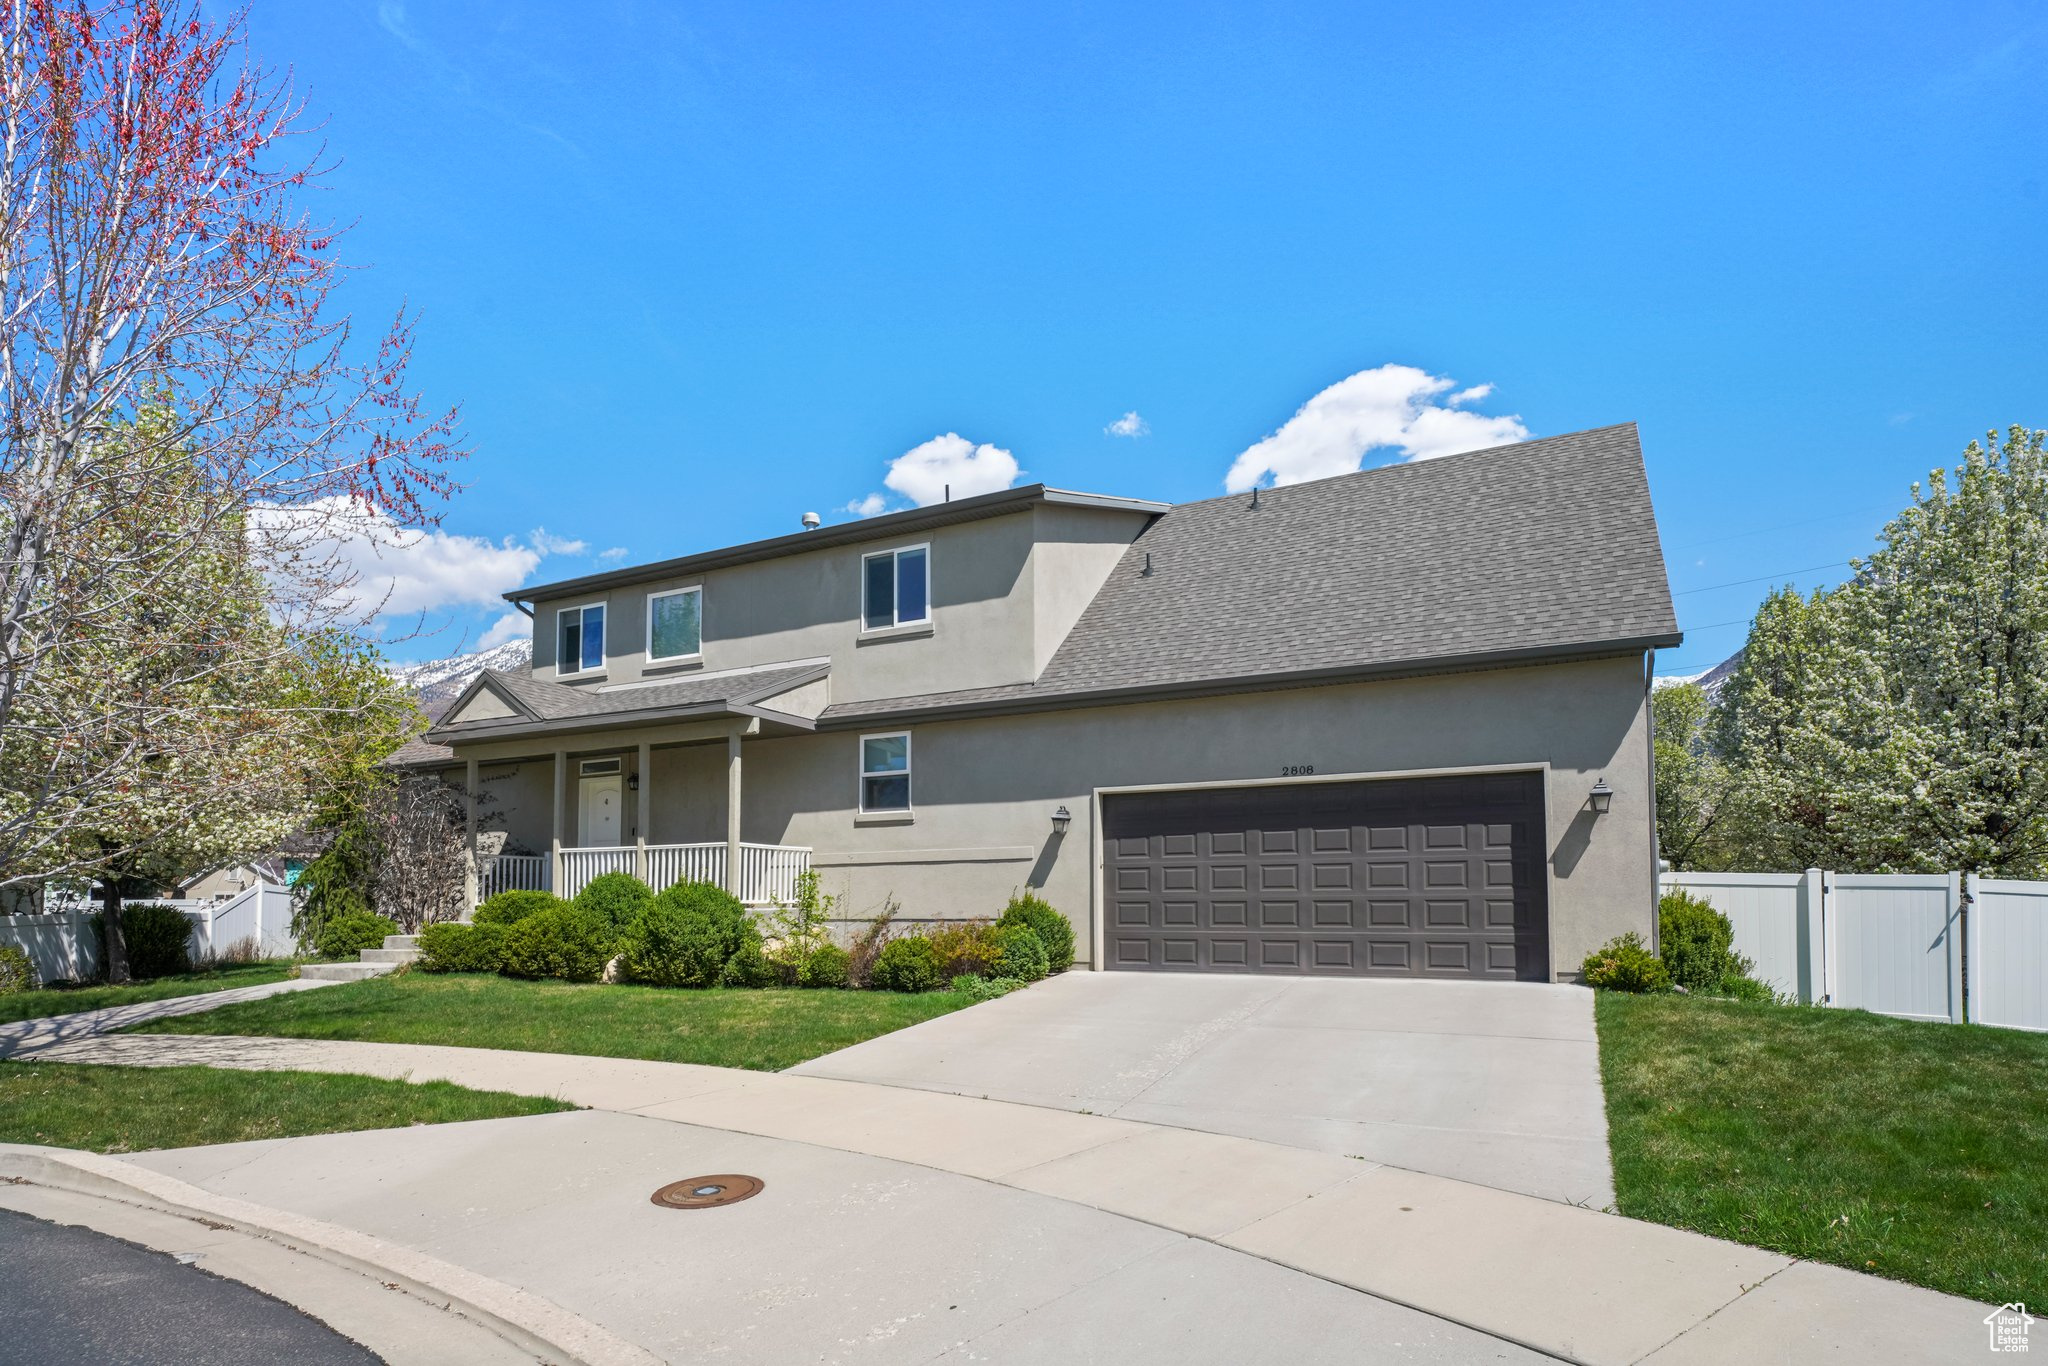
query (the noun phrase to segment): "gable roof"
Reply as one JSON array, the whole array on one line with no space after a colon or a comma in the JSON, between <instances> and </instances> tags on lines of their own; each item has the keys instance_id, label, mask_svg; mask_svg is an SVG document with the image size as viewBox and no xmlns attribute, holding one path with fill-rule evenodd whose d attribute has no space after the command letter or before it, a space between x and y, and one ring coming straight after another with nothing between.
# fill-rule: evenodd
<instances>
[{"instance_id":1,"label":"gable roof","mask_svg":"<svg viewBox=\"0 0 2048 1366\"><path fill-rule=\"evenodd\" d=\"M1035 683L829 706L820 725L907 716L1017 710L1167 694L1232 691L1671 647L1680 642L1635 426L1625 424L1268 490L1174 506L1137 537Z\"/></svg>"},{"instance_id":2,"label":"gable roof","mask_svg":"<svg viewBox=\"0 0 2048 1366\"><path fill-rule=\"evenodd\" d=\"M608 589L615 586L688 576L721 568L870 540L894 538L943 526L1016 513L1042 503L1101 508L1153 515L1167 511L1169 503L1056 489L1039 483L761 540L661 561L515 590L502 595L508 602L533 602Z\"/></svg>"},{"instance_id":3,"label":"gable roof","mask_svg":"<svg viewBox=\"0 0 2048 1366\"><path fill-rule=\"evenodd\" d=\"M827 676L829 664L807 660L780 667L688 676L665 682L633 684L606 689L572 686L535 679L530 674L485 670L445 715L458 718L469 698L486 687L521 713L517 716L467 722L444 720L427 731L422 740L434 750L450 743L722 715L758 716L771 713L773 719L808 728L809 720L760 705L786 691ZM418 750L409 762L432 762L431 750ZM394 755L394 762L404 762L407 746Z\"/></svg>"}]
</instances>

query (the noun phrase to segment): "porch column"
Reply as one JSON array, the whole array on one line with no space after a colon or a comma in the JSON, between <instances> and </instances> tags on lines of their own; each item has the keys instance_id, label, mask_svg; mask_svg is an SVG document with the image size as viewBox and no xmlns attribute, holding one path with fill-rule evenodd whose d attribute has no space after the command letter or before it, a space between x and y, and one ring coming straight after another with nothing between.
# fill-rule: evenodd
<instances>
[{"instance_id":1,"label":"porch column","mask_svg":"<svg viewBox=\"0 0 2048 1366\"><path fill-rule=\"evenodd\" d=\"M742 796L741 733L736 729L728 735L727 794L727 820L725 888L736 897L741 897L740 882L741 807Z\"/></svg>"},{"instance_id":2,"label":"porch column","mask_svg":"<svg viewBox=\"0 0 2048 1366\"><path fill-rule=\"evenodd\" d=\"M651 819L651 798L652 784L651 743L643 741L639 744L636 771L637 793L635 875L644 883L648 881L648 864L646 852Z\"/></svg>"},{"instance_id":3,"label":"porch column","mask_svg":"<svg viewBox=\"0 0 2048 1366\"><path fill-rule=\"evenodd\" d=\"M558 895L564 884L561 852L565 837L565 823L567 803L567 773L568 755L566 751L557 749L554 753L554 771L552 813L552 848L550 889Z\"/></svg>"},{"instance_id":4,"label":"porch column","mask_svg":"<svg viewBox=\"0 0 2048 1366\"><path fill-rule=\"evenodd\" d=\"M466 760L465 771L465 880L464 903L460 915L461 919L468 920L479 901L479 882L477 796L479 781L479 766L475 757Z\"/></svg>"}]
</instances>

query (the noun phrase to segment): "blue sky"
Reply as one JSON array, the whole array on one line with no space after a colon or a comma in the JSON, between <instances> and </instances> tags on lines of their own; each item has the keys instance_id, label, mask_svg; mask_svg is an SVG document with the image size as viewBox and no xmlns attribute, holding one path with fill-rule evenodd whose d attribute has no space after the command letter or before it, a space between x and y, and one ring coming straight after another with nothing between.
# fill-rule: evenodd
<instances>
[{"instance_id":1,"label":"blue sky","mask_svg":"<svg viewBox=\"0 0 2048 1366\"><path fill-rule=\"evenodd\" d=\"M374 319L405 299L422 315L415 377L433 401L461 403L474 456L437 537L387 559L394 604L425 611L439 632L393 646L396 658L429 658L503 633L503 588L794 530L800 512L908 505L934 478L1019 479L1180 501L1221 493L1234 463L1324 391L1360 373L1244 466L1268 479L1634 419L1640 424L1687 646L1660 660L1660 672L1695 672L1731 653L1772 582L1831 583L1923 475L1993 423L2046 424L2048 143L2039 93L2048 15L2029 4L1640 6L840 5L257 0L250 31L261 56L292 70L338 162L313 208L353 227L350 306Z\"/></svg>"}]
</instances>

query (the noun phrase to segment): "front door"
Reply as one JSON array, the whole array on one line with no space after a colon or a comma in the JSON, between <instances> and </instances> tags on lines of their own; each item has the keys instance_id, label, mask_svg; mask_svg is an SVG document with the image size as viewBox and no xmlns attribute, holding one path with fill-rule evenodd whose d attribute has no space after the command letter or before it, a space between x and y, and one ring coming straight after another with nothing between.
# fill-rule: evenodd
<instances>
[{"instance_id":1,"label":"front door","mask_svg":"<svg viewBox=\"0 0 2048 1366\"><path fill-rule=\"evenodd\" d=\"M580 781L578 843L580 847L615 847L620 845L621 819L623 804L623 777L617 773L611 775L583 777Z\"/></svg>"}]
</instances>

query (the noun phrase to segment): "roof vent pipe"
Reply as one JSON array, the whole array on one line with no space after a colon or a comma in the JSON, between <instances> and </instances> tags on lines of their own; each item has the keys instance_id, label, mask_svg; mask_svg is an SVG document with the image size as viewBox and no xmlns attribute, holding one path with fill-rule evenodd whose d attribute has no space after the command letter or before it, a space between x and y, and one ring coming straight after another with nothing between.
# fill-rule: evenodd
<instances>
[{"instance_id":1,"label":"roof vent pipe","mask_svg":"<svg viewBox=\"0 0 2048 1366\"><path fill-rule=\"evenodd\" d=\"M1141 572L1142 576L1150 577L1153 571L1152 566L1152 557L1150 552L1146 552L1144 562L1144 566Z\"/></svg>"},{"instance_id":2,"label":"roof vent pipe","mask_svg":"<svg viewBox=\"0 0 2048 1366\"><path fill-rule=\"evenodd\" d=\"M821 518L816 512L806 511L801 515L800 522L803 529L807 531L819 528L821 524Z\"/></svg>"},{"instance_id":3,"label":"roof vent pipe","mask_svg":"<svg viewBox=\"0 0 2048 1366\"><path fill-rule=\"evenodd\" d=\"M1252 491L1251 508L1255 510L1259 509L1260 505L1260 491L1259 487L1255 485Z\"/></svg>"}]
</instances>

